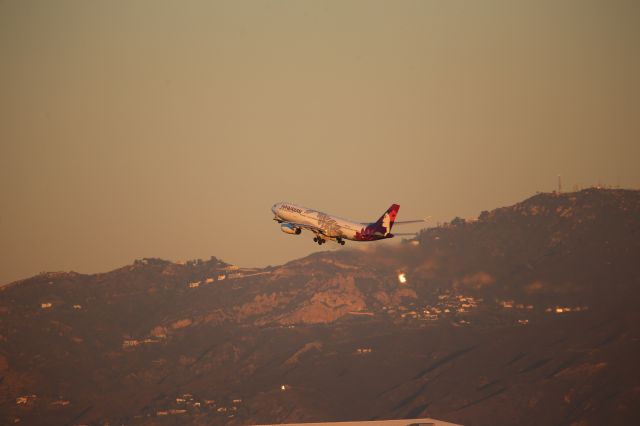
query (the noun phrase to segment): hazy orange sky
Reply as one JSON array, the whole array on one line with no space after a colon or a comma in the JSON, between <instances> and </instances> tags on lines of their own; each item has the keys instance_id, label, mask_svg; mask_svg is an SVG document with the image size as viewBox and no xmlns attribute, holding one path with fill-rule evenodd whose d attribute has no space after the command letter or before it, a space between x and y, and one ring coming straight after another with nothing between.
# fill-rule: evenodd
<instances>
[{"instance_id":1,"label":"hazy orange sky","mask_svg":"<svg viewBox=\"0 0 640 426\"><path fill-rule=\"evenodd\" d=\"M308 235L292 236L281 233L269 210L276 201L288 200L354 220L374 220L394 201L401 205L399 221L432 215L434 222L478 215L480 211L517 202L540 191L553 191L559 173L566 189L602 183L634 188L640 187L640 3L636 1L342 1L175 2L155 1L0 1L0 284L49 270L106 271L146 256L177 260L215 256L243 267L282 263L320 249Z\"/></svg>"}]
</instances>

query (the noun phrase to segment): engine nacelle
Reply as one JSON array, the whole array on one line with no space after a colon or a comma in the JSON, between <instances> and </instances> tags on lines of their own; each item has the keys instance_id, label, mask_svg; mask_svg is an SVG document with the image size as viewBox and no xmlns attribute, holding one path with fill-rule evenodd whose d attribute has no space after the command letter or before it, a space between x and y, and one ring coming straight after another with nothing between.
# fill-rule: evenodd
<instances>
[{"instance_id":1,"label":"engine nacelle","mask_svg":"<svg viewBox=\"0 0 640 426\"><path fill-rule=\"evenodd\" d=\"M294 225L288 224L282 224L281 227L282 232L289 234L293 234L297 235L301 233L301 228L295 227Z\"/></svg>"}]
</instances>

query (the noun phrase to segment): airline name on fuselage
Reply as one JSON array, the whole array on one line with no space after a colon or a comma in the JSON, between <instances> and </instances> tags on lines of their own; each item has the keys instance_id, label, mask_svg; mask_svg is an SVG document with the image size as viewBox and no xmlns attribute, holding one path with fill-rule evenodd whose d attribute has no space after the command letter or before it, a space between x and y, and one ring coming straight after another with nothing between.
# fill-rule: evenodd
<instances>
[{"instance_id":1,"label":"airline name on fuselage","mask_svg":"<svg viewBox=\"0 0 640 426\"><path fill-rule=\"evenodd\" d=\"M282 206L283 209L287 210L300 214L302 214L302 209L301 209L284 204Z\"/></svg>"}]
</instances>

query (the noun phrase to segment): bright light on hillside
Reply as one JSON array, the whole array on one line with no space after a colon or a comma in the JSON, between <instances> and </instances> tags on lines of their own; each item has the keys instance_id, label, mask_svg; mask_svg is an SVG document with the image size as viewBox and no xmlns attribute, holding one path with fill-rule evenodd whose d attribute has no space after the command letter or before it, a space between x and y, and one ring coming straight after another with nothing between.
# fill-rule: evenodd
<instances>
[{"instance_id":1,"label":"bright light on hillside","mask_svg":"<svg viewBox=\"0 0 640 426\"><path fill-rule=\"evenodd\" d=\"M402 284L406 283L407 281L405 273L400 273L398 276L398 281Z\"/></svg>"}]
</instances>

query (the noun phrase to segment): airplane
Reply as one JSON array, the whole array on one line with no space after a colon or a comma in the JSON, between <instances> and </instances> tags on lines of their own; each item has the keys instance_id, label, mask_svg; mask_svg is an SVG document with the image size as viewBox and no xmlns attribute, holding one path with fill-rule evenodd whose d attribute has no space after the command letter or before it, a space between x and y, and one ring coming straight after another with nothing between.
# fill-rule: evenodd
<instances>
[{"instance_id":1,"label":"airplane","mask_svg":"<svg viewBox=\"0 0 640 426\"><path fill-rule=\"evenodd\" d=\"M401 235L416 235L414 234L391 234L393 224L404 224L424 222L424 220L402 221L395 222L400 206L394 203L387 210L375 223L360 223L334 216L318 211L287 202L280 202L273 205L271 209L274 215L274 220L281 224L281 229L283 233L298 235L304 230L310 231L315 235L313 241L321 245L330 239L341 245L345 245L345 240L360 241L373 241L391 238Z\"/></svg>"}]
</instances>

